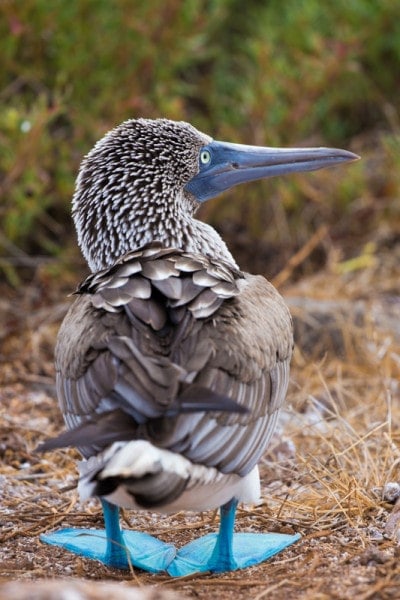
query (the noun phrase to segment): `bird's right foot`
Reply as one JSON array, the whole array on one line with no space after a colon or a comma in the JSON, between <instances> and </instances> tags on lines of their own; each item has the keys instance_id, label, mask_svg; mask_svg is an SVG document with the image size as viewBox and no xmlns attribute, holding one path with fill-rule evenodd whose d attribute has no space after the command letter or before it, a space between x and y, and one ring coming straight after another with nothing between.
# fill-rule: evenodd
<instances>
[{"instance_id":1,"label":"bird's right foot","mask_svg":"<svg viewBox=\"0 0 400 600\"><path fill-rule=\"evenodd\" d=\"M154 573L165 571L176 556L176 548L171 544L167 544L148 534L134 531L121 531L121 537L118 542L107 537L106 530L68 528L59 530L50 534L43 534L40 538L43 542L61 547L74 553L88 558L100 561L108 567L123 569L128 569L132 566Z\"/></svg>"}]
</instances>

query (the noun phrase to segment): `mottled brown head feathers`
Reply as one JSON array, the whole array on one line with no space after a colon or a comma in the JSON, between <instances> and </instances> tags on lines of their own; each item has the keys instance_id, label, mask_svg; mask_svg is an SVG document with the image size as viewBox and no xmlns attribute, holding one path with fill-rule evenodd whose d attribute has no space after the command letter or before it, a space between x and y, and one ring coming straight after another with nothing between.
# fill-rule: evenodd
<instances>
[{"instance_id":1,"label":"mottled brown head feathers","mask_svg":"<svg viewBox=\"0 0 400 600\"><path fill-rule=\"evenodd\" d=\"M126 121L108 133L100 140L83 160L77 181L73 202L73 216L81 249L92 271L110 266L122 255L153 241L159 241L165 245L217 256L223 255L224 259L234 262L225 245L213 229L192 218L198 205L193 196L184 190L185 185L199 170L199 149L212 140L187 123L160 119L154 120L138 119Z\"/></svg>"}]
</instances>

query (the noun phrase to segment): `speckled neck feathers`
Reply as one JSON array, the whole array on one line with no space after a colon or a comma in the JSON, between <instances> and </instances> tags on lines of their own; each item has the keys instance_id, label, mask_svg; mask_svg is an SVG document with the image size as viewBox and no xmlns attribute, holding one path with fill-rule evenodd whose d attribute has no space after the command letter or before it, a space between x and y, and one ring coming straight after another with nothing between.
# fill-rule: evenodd
<instances>
[{"instance_id":1,"label":"speckled neck feathers","mask_svg":"<svg viewBox=\"0 0 400 600\"><path fill-rule=\"evenodd\" d=\"M92 271L111 266L119 257L148 243L157 241L167 246L198 253L213 258L219 257L235 266L235 261L221 238L212 227L195 219L193 215L199 206L192 195L183 189L185 185L198 171L198 157L200 148L211 141L209 137L199 132L188 123L170 121L163 119L154 120L138 119L127 121L109 132L97 143L82 163L73 200L73 216L81 249Z\"/></svg>"}]
</instances>

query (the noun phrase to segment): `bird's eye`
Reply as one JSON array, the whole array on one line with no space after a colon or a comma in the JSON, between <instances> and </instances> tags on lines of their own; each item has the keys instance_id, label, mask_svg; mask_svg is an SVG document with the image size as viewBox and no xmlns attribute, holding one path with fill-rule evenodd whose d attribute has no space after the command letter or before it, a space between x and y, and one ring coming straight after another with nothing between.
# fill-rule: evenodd
<instances>
[{"instance_id":1,"label":"bird's eye","mask_svg":"<svg viewBox=\"0 0 400 600\"><path fill-rule=\"evenodd\" d=\"M210 163L211 159L211 155L209 151L204 149L200 152L200 161L202 165L206 165Z\"/></svg>"}]
</instances>

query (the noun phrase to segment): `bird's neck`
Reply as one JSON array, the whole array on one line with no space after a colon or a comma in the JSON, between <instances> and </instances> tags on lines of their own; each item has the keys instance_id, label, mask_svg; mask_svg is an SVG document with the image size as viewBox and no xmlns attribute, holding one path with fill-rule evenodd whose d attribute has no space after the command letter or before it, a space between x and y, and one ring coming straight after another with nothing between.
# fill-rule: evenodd
<instances>
[{"instance_id":1,"label":"bird's neck","mask_svg":"<svg viewBox=\"0 0 400 600\"><path fill-rule=\"evenodd\" d=\"M227 246L215 229L209 225L192 217L183 225L183 236L173 244L175 247L180 248L186 251L200 254L212 259L222 260L230 264L235 267L238 267L234 259Z\"/></svg>"},{"instance_id":2,"label":"bird's neck","mask_svg":"<svg viewBox=\"0 0 400 600\"><path fill-rule=\"evenodd\" d=\"M78 240L83 254L92 272L110 267L122 256L131 251L136 250L151 242L160 242L165 246L203 255L211 259L222 260L237 268L236 262L225 243L215 229L209 225L196 219L190 215L175 215L171 218L154 221L149 214L147 219L125 223L112 223L109 219L107 230L97 226L96 230L79 227L79 220L75 220L78 236Z\"/></svg>"}]
</instances>

